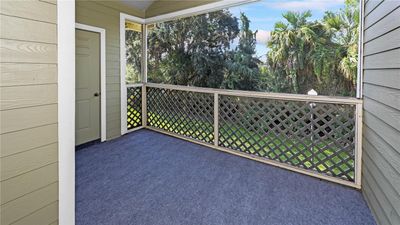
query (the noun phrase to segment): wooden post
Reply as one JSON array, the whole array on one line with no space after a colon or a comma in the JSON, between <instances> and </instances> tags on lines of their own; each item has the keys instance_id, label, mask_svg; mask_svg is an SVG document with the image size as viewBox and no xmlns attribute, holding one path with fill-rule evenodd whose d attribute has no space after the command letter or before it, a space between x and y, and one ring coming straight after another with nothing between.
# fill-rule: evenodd
<instances>
[{"instance_id":1,"label":"wooden post","mask_svg":"<svg viewBox=\"0 0 400 225\"><path fill-rule=\"evenodd\" d=\"M357 103L356 106L356 118L355 125L356 123L355 146L355 182L357 186L361 187L362 166L362 135L363 113L362 115L363 108L363 104L361 103Z\"/></svg>"},{"instance_id":2,"label":"wooden post","mask_svg":"<svg viewBox=\"0 0 400 225\"><path fill-rule=\"evenodd\" d=\"M218 93L214 93L214 145L217 146L218 146L219 134L219 108Z\"/></svg>"},{"instance_id":3,"label":"wooden post","mask_svg":"<svg viewBox=\"0 0 400 225\"><path fill-rule=\"evenodd\" d=\"M146 24L143 24L142 27L142 50L141 69L141 80L143 84L146 84L148 80L147 73L147 59L148 55L147 52L148 48L147 43L147 35L148 33Z\"/></svg>"},{"instance_id":4,"label":"wooden post","mask_svg":"<svg viewBox=\"0 0 400 225\"><path fill-rule=\"evenodd\" d=\"M316 106L316 104L314 103L310 103L309 105L311 113L310 120L311 142L311 147L312 161L312 165L315 169L316 165L313 163L315 163L316 155L314 151L315 144L314 139L314 109ZM306 95L312 96L316 96L319 94L313 89L312 89L306 93L308 94Z\"/></svg>"},{"instance_id":5,"label":"wooden post","mask_svg":"<svg viewBox=\"0 0 400 225\"><path fill-rule=\"evenodd\" d=\"M147 84L143 83L142 88L142 126L145 127L147 126L147 94L146 85Z\"/></svg>"}]
</instances>

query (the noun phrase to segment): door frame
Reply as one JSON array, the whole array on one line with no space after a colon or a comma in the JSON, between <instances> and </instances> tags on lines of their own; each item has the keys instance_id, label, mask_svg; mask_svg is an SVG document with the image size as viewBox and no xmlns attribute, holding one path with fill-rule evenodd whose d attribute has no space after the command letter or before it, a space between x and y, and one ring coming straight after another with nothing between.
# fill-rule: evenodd
<instances>
[{"instance_id":1,"label":"door frame","mask_svg":"<svg viewBox=\"0 0 400 225\"><path fill-rule=\"evenodd\" d=\"M100 35L100 94L100 109L101 107L100 112L101 124L100 128L101 132L101 142L107 141L106 140L106 58L105 60L106 54L106 46L105 42L106 38L106 33L105 29L98 27L88 25L79 23L75 23L75 28L81 30L93 32L101 34Z\"/></svg>"},{"instance_id":2,"label":"door frame","mask_svg":"<svg viewBox=\"0 0 400 225\"><path fill-rule=\"evenodd\" d=\"M126 73L126 66L127 62L125 40L126 42L126 35L125 22L128 21L134 22L142 25L143 29L142 28L142 49L141 72L141 82L139 83L147 82L147 75L143 75L147 73L147 39L143 34L146 33L145 24L145 19L130 15L120 12L120 45L120 87L121 91L120 92L121 114L121 135L127 134L127 94Z\"/></svg>"}]
</instances>

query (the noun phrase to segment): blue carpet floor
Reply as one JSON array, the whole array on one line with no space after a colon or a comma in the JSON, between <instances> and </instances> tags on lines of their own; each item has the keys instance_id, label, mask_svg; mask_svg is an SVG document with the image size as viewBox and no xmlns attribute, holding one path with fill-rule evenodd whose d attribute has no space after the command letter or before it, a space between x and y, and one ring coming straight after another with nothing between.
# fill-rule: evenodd
<instances>
[{"instance_id":1,"label":"blue carpet floor","mask_svg":"<svg viewBox=\"0 0 400 225\"><path fill-rule=\"evenodd\" d=\"M141 130L117 139L85 148L76 152L76 225L235 225L312 225L316 224L333 225L365 225L376 224L360 192L350 188L253 161L174 138L147 130Z\"/></svg>"}]
</instances>

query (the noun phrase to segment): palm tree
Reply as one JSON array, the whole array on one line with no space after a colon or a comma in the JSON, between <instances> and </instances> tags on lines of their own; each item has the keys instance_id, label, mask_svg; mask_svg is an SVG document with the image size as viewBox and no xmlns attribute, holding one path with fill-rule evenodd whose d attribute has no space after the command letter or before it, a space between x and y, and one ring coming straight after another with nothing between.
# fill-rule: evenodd
<instances>
[{"instance_id":1,"label":"palm tree","mask_svg":"<svg viewBox=\"0 0 400 225\"><path fill-rule=\"evenodd\" d=\"M314 83L317 78L314 75L313 70L313 66L310 60L313 54L318 36L316 32L320 29L319 24L307 20L312 16L310 10L302 13L292 12L283 13L283 18L287 21L275 23L274 32L271 32L271 40L267 43L270 50L267 55L269 62L275 73L280 73L285 72L287 80L293 92L298 93L303 93L310 88L310 84Z\"/></svg>"},{"instance_id":2,"label":"palm tree","mask_svg":"<svg viewBox=\"0 0 400 225\"><path fill-rule=\"evenodd\" d=\"M302 13L288 12L283 15L284 21L276 23L269 42L268 46L270 50L267 55L269 68L274 77L280 78L281 86L284 92L303 93L312 88L316 89L320 93L328 95L354 95L357 70L358 44L358 10L357 5L358 0L347 0L345 8L336 13L330 12L326 12L323 21L310 21L311 13L308 11Z\"/></svg>"},{"instance_id":3,"label":"palm tree","mask_svg":"<svg viewBox=\"0 0 400 225\"><path fill-rule=\"evenodd\" d=\"M345 8L341 9L338 13L327 12L323 20L324 25L327 31L331 33L332 37L332 41L338 45L342 49L337 53L339 53L338 57L340 61L339 64L339 69L343 76L347 81L348 85L354 86L356 82L358 59L358 49L359 27L359 6L358 8L359 0L346 0L345 4Z\"/></svg>"}]
</instances>

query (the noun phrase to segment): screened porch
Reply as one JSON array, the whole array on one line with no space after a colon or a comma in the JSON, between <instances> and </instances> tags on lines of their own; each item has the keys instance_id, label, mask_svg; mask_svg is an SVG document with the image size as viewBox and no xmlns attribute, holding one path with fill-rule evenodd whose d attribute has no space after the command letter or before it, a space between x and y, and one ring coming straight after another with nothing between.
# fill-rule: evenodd
<instances>
[{"instance_id":1,"label":"screened porch","mask_svg":"<svg viewBox=\"0 0 400 225\"><path fill-rule=\"evenodd\" d=\"M149 38L156 25L180 17L175 15L168 18L141 20L120 12L119 25L119 54L113 53L109 56L111 68L104 69L109 73L119 72L119 80L115 82L115 77L107 79L118 84L107 84L107 96L111 92L111 103L107 102L107 111L111 111L112 117L107 114L107 126L111 125L113 134L111 140L84 148L76 152L76 216L77 224L328 224L376 224L361 193L362 171L362 146L363 100L360 96L361 89L358 82L357 93L352 97L279 93L200 87L193 85L176 85L159 82L149 76L150 70L158 65L150 55L151 49ZM186 13L182 18L207 12L203 11ZM119 71L113 63L115 59L119 59ZM80 22L86 23L85 17L82 13ZM120 105L113 103L120 97ZM115 33L106 33L114 38ZM132 49L139 52L136 56ZM120 121L120 128L116 125Z\"/></svg>"}]
</instances>

